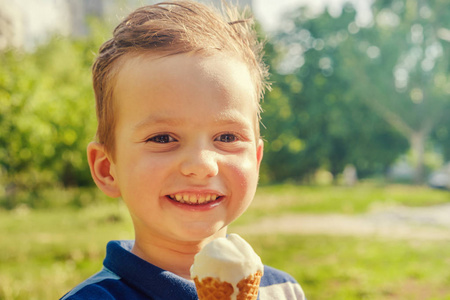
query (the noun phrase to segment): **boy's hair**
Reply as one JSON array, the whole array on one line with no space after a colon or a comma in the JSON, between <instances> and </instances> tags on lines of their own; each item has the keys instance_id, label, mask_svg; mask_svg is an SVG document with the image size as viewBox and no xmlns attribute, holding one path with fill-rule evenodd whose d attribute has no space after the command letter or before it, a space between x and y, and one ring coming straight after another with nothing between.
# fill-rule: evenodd
<instances>
[{"instance_id":1,"label":"boy's hair","mask_svg":"<svg viewBox=\"0 0 450 300\"><path fill-rule=\"evenodd\" d=\"M256 88L258 111L258 117L260 112L259 101L262 97L265 89L269 87L267 81L268 71L262 60L262 43L258 41L251 17L247 17L248 13L247 8L240 14L237 9L224 4L225 16L206 6L189 0L182 1L166 2L142 7L133 12L116 27L113 33L113 37L101 46L92 70L98 122L97 139L114 158L114 140L115 118L113 96L116 76L123 61L122 57L129 55L140 55L146 53L151 53L163 56L167 56L191 52L208 53L212 51L218 51L233 55L242 60L248 67Z\"/></svg>"}]
</instances>

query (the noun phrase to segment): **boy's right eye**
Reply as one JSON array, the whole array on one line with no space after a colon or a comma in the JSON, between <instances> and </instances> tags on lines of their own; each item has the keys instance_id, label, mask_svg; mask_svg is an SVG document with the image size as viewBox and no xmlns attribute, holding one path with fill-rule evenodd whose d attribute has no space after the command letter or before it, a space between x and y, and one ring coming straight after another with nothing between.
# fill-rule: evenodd
<instances>
[{"instance_id":1,"label":"boy's right eye","mask_svg":"<svg viewBox=\"0 0 450 300\"><path fill-rule=\"evenodd\" d=\"M162 134L164 135L157 135L147 139L146 142L150 142L164 144L178 141L172 137L171 136L167 134Z\"/></svg>"}]
</instances>

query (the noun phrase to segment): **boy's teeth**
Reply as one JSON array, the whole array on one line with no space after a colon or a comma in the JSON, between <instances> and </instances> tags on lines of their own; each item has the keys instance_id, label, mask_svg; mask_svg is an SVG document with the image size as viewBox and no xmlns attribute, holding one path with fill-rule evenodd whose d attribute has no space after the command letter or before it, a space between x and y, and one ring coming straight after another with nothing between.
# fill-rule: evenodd
<instances>
[{"instance_id":1,"label":"boy's teeth","mask_svg":"<svg viewBox=\"0 0 450 300\"><path fill-rule=\"evenodd\" d=\"M205 202L214 201L219 197L217 194L203 194L199 195L191 194L172 194L168 196L170 197L170 198L177 201L181 203L198 204L207 203Z\"/></svg>"}]
</instances>

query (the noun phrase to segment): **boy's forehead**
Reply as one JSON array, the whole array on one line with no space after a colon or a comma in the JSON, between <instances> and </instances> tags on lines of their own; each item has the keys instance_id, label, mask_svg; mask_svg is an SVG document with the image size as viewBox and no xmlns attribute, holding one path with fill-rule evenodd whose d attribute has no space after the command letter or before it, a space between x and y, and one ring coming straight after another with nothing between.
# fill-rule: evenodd
<instances>
[{"instance_id":1,"label":"boy's forehead","mask_svg":"<svg viewBox=\"0 0 450 300\"><path fill-rule=\"evenodd\" d=\"M114 90L128 83L135 84L144 76L154 78L155 81L162 81L163 78L177 80L172 84L178 84L190 81L190 77L204 75L208 77L212 84L220 85L229 89L233 89L233 85L239 84L242 82L250 82L246 88L253 94L252 99L258 107L258 97L255 83L248 65L238 58L230 54L207 52L202 51L201 53L192 53L192 52L170 55L170 54L155 52L132 53L124 55L117 63ZM188 72L192 76L180 77L175 75ZM222 73L217 71L217 63L221 66ZM223 73L227 73L225 77Z\"/></svg>"},{"instance_id":2,"label":"boy's forehead","mask_svg":"<svg viewBox=\"0 0 450 300\"><path fill-rule=\"evenodd\" d=\"M223 88L225 93L236 95L236 90L244 90L245 92L242 98L235 97L234 101L248 101L253 103L251 106L253 111L254 121L259 129L259 108L256 94L256 90L252 81L250 73L246 64L232 57L221 54L196 54L190 53L171 55L170 56L159 53L145 53L135 54L124 56L120 62L116 80L114 96L114 101L119 107L117 111L121 111L125 106L128 98L133 97L133 93L142 88L148 92L149 98L161 91L173 93L181 87L191 88L190 82L194 85L198 82L191 77L205 76L212 84ZM234 117L224 112L220 115L222 119L227 119L231 122ZM219 62L218 68L222 71L221 73L214 69L214 62ZM159 118L151 118L146 121L152 122ZM235 88L238 84L242 89ZM202 86L197 86L200 91ZM206 67L201 65L206 63ZM215 101L212 97L211 101Z\"/></svg>"},{"instance_id":3,"label":"boy's forehead","mask_svg":"<svg viewBox=\"0 0 450 300\"><path fill-rule=\"evenodd\" d=\"M143 65L150 66L156 64L161 66L163 63L172 61L173 63L167 63L165 67L170 67L177 64L185 64L186 62L198 66L207 64L207 62L222 61L222 62L237 63L242 65L250 75L252 74L250 65L248 64L240 57L231 53L214 50L203 49L203 50L179 53L163 52L144 51L127 53L119 58L115 68L117 73L119 73L125 68L130 65L134 67Z\"/></svg>"}]
</instances>

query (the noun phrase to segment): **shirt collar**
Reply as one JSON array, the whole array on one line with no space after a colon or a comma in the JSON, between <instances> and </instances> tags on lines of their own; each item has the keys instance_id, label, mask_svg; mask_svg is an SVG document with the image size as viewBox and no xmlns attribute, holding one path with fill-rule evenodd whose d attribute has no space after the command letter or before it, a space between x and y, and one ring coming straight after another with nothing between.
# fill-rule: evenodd
<instances>
[{"instance_id":1,"label":"shirt collar","mask_svg":"<svg viewBox=\"0 0 450 300\"><path fill-rule=\"evenodd\" d=\"M122 280L135 289L142 292L153 299L161 299L186 300L190 299L197 300L197 295L194 283L179 276L171 272L162 269L150 263L131 253L134 241L130 240L124 241L110 241L107 245L107 253L103 263L105 267L120 276Z\"/></svg>"}]
</instances>

